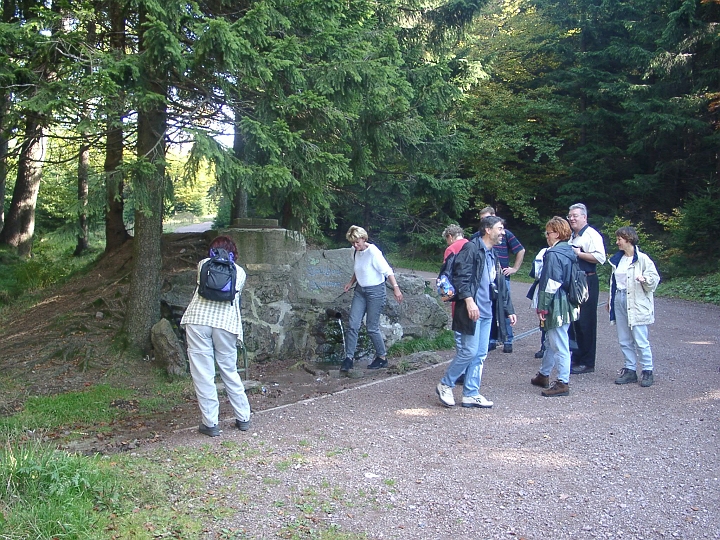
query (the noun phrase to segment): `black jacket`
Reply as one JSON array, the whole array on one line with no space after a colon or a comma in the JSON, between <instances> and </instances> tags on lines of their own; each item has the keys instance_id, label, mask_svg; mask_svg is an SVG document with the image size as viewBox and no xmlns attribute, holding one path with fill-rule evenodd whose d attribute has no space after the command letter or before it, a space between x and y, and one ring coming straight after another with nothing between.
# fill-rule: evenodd
<instances>
[{"instance_id":1,"label":"black jacket","mask_svg":"<svg viewBox=\"0 0 720 540\"><path fill-rule=\"evenodd\" d=\"M464 299L470 297L474 298L481 280L484 271L485 261L484 249L480 246L482 239L478 237L472 239L464 245L460 252L456 255L453 266L453 282L456 292L456 304L453 317L452 329L463 334L474 335L476 324L470 319ZM497 275L495 281L497 292L497 299L495 303L495 319L503 323L498 325L498 340L503 342L506 338L505 320L507 316L515 313L505 279L498 262L496 261Z\"/></svg>"}]
</instances>

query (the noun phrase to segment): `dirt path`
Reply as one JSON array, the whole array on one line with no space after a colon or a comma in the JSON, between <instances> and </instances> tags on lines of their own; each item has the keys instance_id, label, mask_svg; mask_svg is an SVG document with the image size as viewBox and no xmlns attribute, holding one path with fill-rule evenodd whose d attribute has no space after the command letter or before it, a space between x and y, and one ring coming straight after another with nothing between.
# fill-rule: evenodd
<instances>
[{"instance_id":1,"label":"dirt path","mask_svg":"<svg viewBox=\"0 0 720 540\"><path fill-rule=\"evenodd\" d=\"M496 404L491 410L441 408L433 390L446 365L379 380L334 394L256 413L250 433L240 433L227 422L222 436L212 440L197 434L194 426L175 431L160 447L147 446L143 452L162 453L165 448L203 446L226 464L208 482L208 489L231 494L224 501L234 514L224 519L208 519L206 538L215 538L222 529L240 531L249 538L275 538L294 526L334 526L372 538L424 539L443 538L720 538L720 460L718 455L720 398L719 307L664 299L656 300L657 321L650 333L656 362L654 387L612 384L622 365L614 327L609 326L603 306L600 310L597 372L571 377L570 397L547 399L528 383L539 367L533 355L539 345L532 315L523 296L525 285L513 284L513 296L520 320L514 354L490 353L484 373L482 393ZM240 453L227 444L233 441L243 445Z\"/></svg>"}]
</instances>

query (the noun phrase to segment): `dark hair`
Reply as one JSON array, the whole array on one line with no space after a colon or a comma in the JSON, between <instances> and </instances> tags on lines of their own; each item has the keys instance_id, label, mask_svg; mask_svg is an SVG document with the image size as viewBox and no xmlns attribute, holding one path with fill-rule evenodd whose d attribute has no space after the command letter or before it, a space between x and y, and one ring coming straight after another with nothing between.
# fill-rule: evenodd
<instances>
[{"instance_id":1,"label":"dark hair","mask_svg":"<svg viewBox=\"0 0 720 540\"><path fill-rule=\"evenodd\" d=\"M209 253L212 258L214 249L224 249L233 256L233 262L237 262L238 258L237 248L235 243L230 237L226 236L218 236L213 239L209 247Z\"/></svg>"},{"instance_id":2,"label":"dark hair","mask_svg":"<svg viewBox=\"0 0 720 540\"><path fill-rule=\"evenodd\" d=\"M639 242L639 238L635 228L628 226L623 226L615 232L616 237L620 237L629 242L636 247Z\"/></svg>"},{"instance_id":3,"label":"dark hair","mask_svg":"<svg viewBox=\"0 0 720 540\"><path fill-rule=\"evenodd\" d=\"M570 239L571 233L571 229L568 221L563 218L559 216L555 216L546 223L545 228L557 233L559 241L566 241Z\"/></svg>"},{"instance_id":4,"label":"dark hair","mask_svg":"<svg viewBox=\"0 0 720 540\"><path fill-rule=\"evenodd\" d=\"M480 229L484 237L486 229L492 229L496 224L500 222L504 224L504 220L502 218L495 216L486 216L481 220L480 225Z\"/></svg>"}]
</instances>

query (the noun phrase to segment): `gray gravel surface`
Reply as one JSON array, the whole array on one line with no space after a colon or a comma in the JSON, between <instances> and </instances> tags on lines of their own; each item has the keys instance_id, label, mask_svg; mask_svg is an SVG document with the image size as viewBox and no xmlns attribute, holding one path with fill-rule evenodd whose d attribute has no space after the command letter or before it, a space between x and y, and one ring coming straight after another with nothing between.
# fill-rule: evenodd
<instances>
[{"instance_id":1,"label":"gray gravel surface","mask_svg":"<svg viewBox=\"0 0 720 540\"><path fill-rule=\"evenodd\" d=\"M208 480L208 488L226 493L224 504L232 509L230 517L207 519L207 538L217 538L223 530L239 531L239 538L288 538L288 532L333 528L375 539L523 538L527 539L622 538L720 538L720 462L718 458L720 394L719 307L664 299L656 300L656 321L650 336L655 358L655 385L650 388L612 383L622 365L615 329L609 325L605 308L600 306L597 372L572 376L570 397L545 398L528 382L540 365L532 356L539 346L536 320L525 299L526 284L513 284L513 297L520 320L513 354L492 351L486 362L481 392L496 405L491 409L443 408L434 393L446 363L347 390L341 393L254 414L252 430L241 434L227 420L222 437L212 440L197 434L194 427L179 431L163 445L208 446L222 455L226 465Z\"/></svg>"}]
</instances>

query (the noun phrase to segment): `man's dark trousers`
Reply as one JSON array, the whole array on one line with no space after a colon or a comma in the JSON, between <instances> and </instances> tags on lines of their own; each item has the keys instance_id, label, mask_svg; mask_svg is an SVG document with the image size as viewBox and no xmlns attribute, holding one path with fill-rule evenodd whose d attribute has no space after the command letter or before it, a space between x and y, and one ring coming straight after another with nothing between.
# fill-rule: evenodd
<instances>
[{"instance_id":1,"label":"man's dark trousers","mask_svg":"<svg viewBox=\"0 0 720 540\"><path fill-rule=\"evenodd\" d=\"M596 273L588 273L587 277L589 297L587 301L581 306L579 319L574 324L570 325L570 337L573 338L573 333L577 343L578 349L572 352L571 362L572 366L586 366L594 369L596 358L597 320L597 311L599 296L599 281Z\"/></svg>"}]
</instances>

